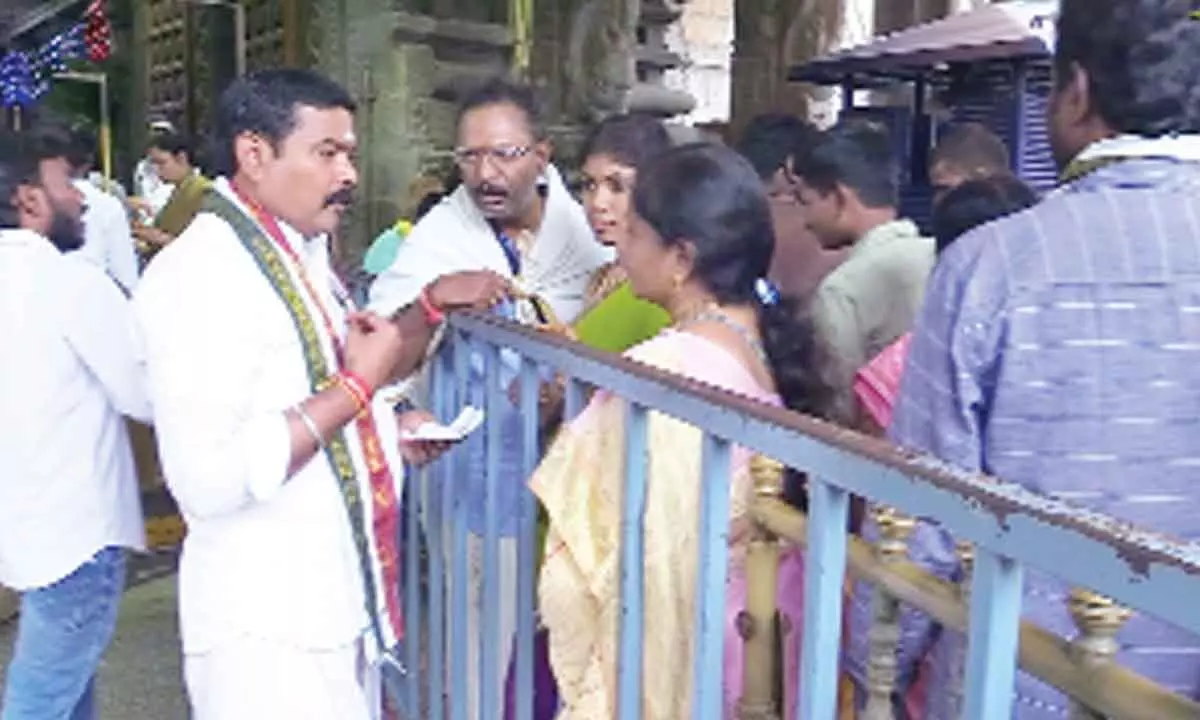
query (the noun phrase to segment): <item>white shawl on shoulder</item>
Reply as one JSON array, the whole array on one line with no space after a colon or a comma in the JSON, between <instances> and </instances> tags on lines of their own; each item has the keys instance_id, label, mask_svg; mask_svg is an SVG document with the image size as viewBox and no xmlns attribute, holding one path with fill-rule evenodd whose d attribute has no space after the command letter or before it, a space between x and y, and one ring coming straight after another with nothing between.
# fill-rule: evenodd
<instances>
[{"instance_id":1,"label":"white shawl on shoulder","mask_svg":"<svg viewBox=\"0 0 1200 720\"><path fill-rule=\"evenodd\" d=\"M547 192L545 213L530 252L523 258L520 277L515 277L492 227L479 211L465 186L461 186L417 223L401 245L391 266L376 279L370 290L369 308L386 316L414 301L424 287L442 275L471 270L491 270L511 279L525 292L539 296L549 304L560 321L570 324L583 308L587 286L594 271L611 260L611 251L598 243L580 206L570 194L556 168L547 165L543 178ZM532 308L521 308L522 320L530 317Z\"/></svg>"}]
</instances>

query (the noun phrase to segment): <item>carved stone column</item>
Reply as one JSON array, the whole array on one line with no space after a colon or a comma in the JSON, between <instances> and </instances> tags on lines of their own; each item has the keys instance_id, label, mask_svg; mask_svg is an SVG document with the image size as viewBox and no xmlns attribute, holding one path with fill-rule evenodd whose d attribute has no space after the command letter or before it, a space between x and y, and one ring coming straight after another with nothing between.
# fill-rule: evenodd
<instances>
[{"instance_id":1,"label":"carved stone column","mask_svg":"<svg viewBox=\"0 0 1200 720\"><path fill-rule=\"evenodd\" d=\"M636 79L628 100L628 110L644 112L664 117L671 117L688 113L695 107L695 101L688 93L668 88L665 82L666 72L682 65L683 59L668 47L667 36L669 28L680 20L683 3L676 0L642 0L639 16L639 32L641 39L636 48Z\"/></svg>"},{"instance_id":2,"label":"carved stone column","mask_svg":"<svg viewBox=\"0 0 1200 720\"><path fill-rule=\"evenodd\" d=\"M731 130L735 138L754 116L767 111L784 111L804 116L813 98L813 88L787 81L788 71L793 65L820 55L835 45L845 17L843 0L735 0L735 36L731 75L732 111ZM818 95L829 93L817 91Z\"/></svg>"}]
</instances>

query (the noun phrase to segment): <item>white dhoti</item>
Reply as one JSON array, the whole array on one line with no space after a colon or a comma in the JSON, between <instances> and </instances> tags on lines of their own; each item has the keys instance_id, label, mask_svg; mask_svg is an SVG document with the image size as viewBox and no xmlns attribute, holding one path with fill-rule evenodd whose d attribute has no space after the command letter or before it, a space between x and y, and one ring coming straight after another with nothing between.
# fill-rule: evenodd
<instances>
[{"instance_id":1,"label":"white dhoti","mask_svg":"<svg viewBox=\"0 0 1200 720\"><path fill-rule=\"evenodd\" d=\"M267 640L244 638L204 654L184 655L185 681L194 720L264 720L270 718L293 720L373 720L377 716L378 676L362 663L359 643L327 651L306 650Z\"/></svg>"}]
</instances>

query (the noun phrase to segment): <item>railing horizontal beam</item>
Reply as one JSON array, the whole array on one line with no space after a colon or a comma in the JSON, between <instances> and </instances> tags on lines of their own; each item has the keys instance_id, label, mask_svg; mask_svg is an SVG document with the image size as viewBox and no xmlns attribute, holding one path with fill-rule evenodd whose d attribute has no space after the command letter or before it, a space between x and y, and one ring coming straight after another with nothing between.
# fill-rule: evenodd
<instances>
[{"instance_id":1,"label":"railing horizontal beam","mask_svg":"<svg viewBox=\"0 0 1200 720\"><path fill-rule=\"evenodd\" d=\"M1031 623L1023 622L1020 629L1018 666L1106 717L1128 720L1187 720L1200 717L1200 704L1184 698L1117 664L1086 665L1075 661L1070 642ZM847 568L853 576L879 587L904 604L920 609L944 626L962 632L968 629L968 609L954 584L935 577L908 562L886 564L879 559L870 544L856 537L850 537L847 549ZM751 515L773 534L806 548L809 523L805 515L777 499L758 498L751 505Z\"/></svg>"},{"instance_id":2,"label":"railing horizontal beam","mask_svg":"<svg viewBox=\"0 0 1200 720\"><path fill-rule=\"evenodd\" d=\"M569 368L572 376L702 428L711 433L815 475L844 490L921 517L933 517L957 538L1050 571L1068 584L1084 586L1200 635L1200 614L1195 613L1193 589L1200 578L1200 551L1037 494L1015 485L980 475L961 473L929 459L906 454L881 441L875 441L833 425L773 408L543 333L505 321L472 314L452 316L452 325L487 342L509 347L534 360L558 368ZM1030 547L1039 548L1036 557L1025 557Z\"/></svg>"}]
</instances>

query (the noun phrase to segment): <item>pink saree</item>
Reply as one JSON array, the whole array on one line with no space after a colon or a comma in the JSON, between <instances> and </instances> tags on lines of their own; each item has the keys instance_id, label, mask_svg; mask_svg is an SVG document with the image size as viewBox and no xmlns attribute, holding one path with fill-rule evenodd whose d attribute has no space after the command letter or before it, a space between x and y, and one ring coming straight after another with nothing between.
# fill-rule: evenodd
<instances>
[{"instance_id":1,"label":"pink saree","mask_svg":"<svg viewBox=\"0 0 1200 720\"><path fill-rule=\"evenodd\" d=\"M855 375L854 392L861 405L878 427L885 432L890 427L911 342L911 332L899 338L874 358ZM909 717L918 720L924 717L926 684L928 676L928 658L918 671L916 680L906 693L905 703Z\"/></svg>"},{"instance_id":2,"label":"pink saree","mask_svg":"<svg viewBox=\"0 0 1200 720\"><path fill-rule=\"evenodd\" d=\"M905 334L885 349L856 373L853 389L856 397L878 427L884 430L890 427L893 409L899 393L900 383L911 341L911 334Z\"/></svg>"}]
</instances>

